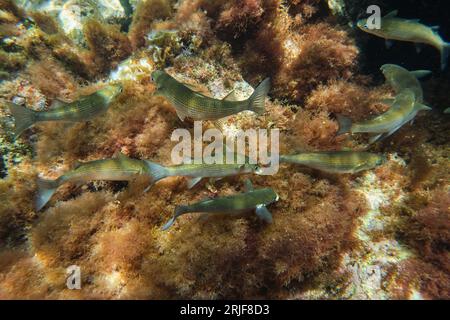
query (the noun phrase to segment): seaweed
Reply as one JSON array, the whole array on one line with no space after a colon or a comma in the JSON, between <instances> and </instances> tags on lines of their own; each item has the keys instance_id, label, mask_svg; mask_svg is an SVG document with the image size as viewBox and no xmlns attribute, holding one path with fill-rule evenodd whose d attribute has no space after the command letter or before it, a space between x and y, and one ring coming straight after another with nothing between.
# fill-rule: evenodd
<instances>
[{"instance_id":1,"label":"seaweed","mask_svg":"<svg viewBox=\"0 0 450 320\"><path fill-rule=\"evenodd\" d=\"M91 61L90 65L92 68L96 68L98 74L103 74L118 66L118 63L128 57L132 51L131 44L127 36L121 32L117 26L109 25L104 25L96 20L90 19L84 24L83 31L89 50L89 57Z\"/></svg>"},{"instance_id":2,"label":"seaweed","mask_svg":"<svg viewBox=\"0 0 450 320\"><path fill-rule=\"evenodd\" d=\"M130 26L129 35L133 48L136 49L145 45L145 36L151 31L152 23L156 20L161 20L166 19L171 17L173 13L172 4L173 6L173 1L157 0L146 0L140 2L137 6Z\"/></svg>"},{"instance_id":3,"label":"seaweed","mask_svg":"<svg viewBox=\"0 0 450 320\"><path fill-rule=\"evenodd\" d=\"M177 1L147 0L138 2L134 13L129 1L120 1L126 12L119 26L90 16L85 20L80 39L73 39L62 30L57 19L47 12L24 11L11 1L0 1L0 35L5 38L0 48L0 65L6 79L0 83L0 98L38 110L48 108L55 99L72 100L94 92L110 81L120 82L124 89L102 116L83 123L41 123L18 141L12 141L9 128L13 124L5 103L0 105L2 119L0 172L0 298L79 299L185 299L189 298L260 299L342 299L360 297L353 286L366 285L364 276L357 282L351 267L356 263L366 270L370 261L383 270L380 288L366 288L383 292L382 298L408 298L415 290L426 298L449 298L449 271L448 117L437 112L418 115L414 126L406 125L393 136L371 147L370 151L388 154L389 162L375 170L357 175L332 175L303 167L282 164L275 176L250 176L255 187L272 187L281 198L271 209L274 219L271 225L264 224L251 212L233 217L218 215L183 215L167 233L160 229L178 204L195 202L204 198L243 192L243 177L229 177L187 189L185 177L171 177L160 181L144 192L150 182L144 176L129 182L93 181L82 185L68 183L60 187L46 209L37 216L33 203L37 174L53 179L74 167L75 163L111 157L121 152L132 158L146 159L166 165L171 165L171 151L176 142L169 139L174 128L193 129L190 123L180 123L173 107L165 98L153 95L155 87L150 78L151 71L161 68L206 95L221 99L233 90L244 100L262 79L269 76L273 83L264 116L244 112L223 121L221 129L227 134L235 129L280 128L280 152L284 154L304 151L366 149L364 137L352 139L335 135L339 128L334 115L342 114L359 121L370 118L388 109L382 100L393 96L392 88L382 84L381 73L361 74L360 38L327 8L327 2L313 0ZM439 110L450 104L446 90L450 83L443 74L424 81L425 99ZM70 264L82 267L82 290L65 290L65 271ZM409 252L403 261L388 249L393 242ZM374 249L387 246L389 262ZM214 128L214 123L205 121L203 128Z\"/></svg>"}]
</instances>

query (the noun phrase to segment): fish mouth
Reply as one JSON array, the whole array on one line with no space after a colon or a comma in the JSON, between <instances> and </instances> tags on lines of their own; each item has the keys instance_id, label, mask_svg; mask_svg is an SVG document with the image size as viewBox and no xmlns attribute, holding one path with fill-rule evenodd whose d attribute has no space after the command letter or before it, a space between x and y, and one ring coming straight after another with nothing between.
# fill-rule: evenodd
<instances>
[{"instance_id":1,"label":"fish mouth","mask_svg":"<svg viewBox=\"0 0 450 320\"><path fill-rule=\"evenodd\" d=\"M367 27L367 20L365 19L361 19L359 20L358 20L356 24L358 28L362 29L363 30L369 29Z\"/></svg>"}]
</instances>

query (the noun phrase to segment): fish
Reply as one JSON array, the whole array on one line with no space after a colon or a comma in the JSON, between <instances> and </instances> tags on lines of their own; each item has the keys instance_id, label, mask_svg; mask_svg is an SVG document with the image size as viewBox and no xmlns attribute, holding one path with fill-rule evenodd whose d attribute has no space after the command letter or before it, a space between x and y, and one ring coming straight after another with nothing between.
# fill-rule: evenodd
<instances>
[{"instance_id":1,"label":"fish","mask_svg":"<svg viewBox=\"0 0 450 320\"><path fill-rule=\"evenodd\" d=\"M352 151L335 151L333 152L307 152L290 155L280 155L280 163L290 163L299 164L326 172L331 173L356 173L362 171L369 170L384 164L387 160L385 155L366 152Z\"/></svg>"},{"instance_id":2,"label":"fish","mask_svg":"<svg viewBox=\"0 0 450 320\"><path fill-rule=\"evenodd\" d=\"M38 112L22 106L12 103L8 103L10 111L15 120L14 139L16 139L27 129L38 122L58 121L77 122L87 121L107 111L111 102L116 96L122 92L122 85L118 84L110 84L90 95L85 96L73 102L68 103L56 99L49 111Z\"/></svg>"},{"instance_id":3,"label":"fish","mask_svg":"<svg viewBox=\"0 0 450 320\"><path fill-rule=\"evenodd\" d=\"M140 175L146 175L150 176L148 167L145 161L136 159L132 159L121 153L119 155L113 158L104 159L81 163L77 163L73 169L53 180L38 178L37 181L38 191L35 200L35 205L36 211L40 211L47 203L56 191L58 187L68 182L85 182L98 180L117 181L129 181L133 180Z\"/></svg>"},{"instance_id":4,"label":"fish","mask_svg":"<svg viewBox=\"0 0 450 320\"><path fill-rule=\"evenodd\" d=\"M432 27L427 26L421 23L416 19L409 20L398 17L398 9L389 13L385 16L381 18L380 28L369 28L367 21L367 19L360 19L357 23L358 28L365 32L369 33L388 40L395 40L411 42L418 44L428 44L438 49L441 57L441 70L445 69L447 65L447 61L450 50L450 43L444 41L437 32L439 28L438 26Z\"/></svg>"},{"instance_id":5,"label":"fish","mask_svg":"<svg viewBox=\"0 0 450 320\"><path fill-rule=\"evenodd\" d=\"M384 138L389 136L395 132L408 122L413 120L419 111L424 110L431 110L431 108L416 101L414 92L410 89L406 89L397 95L391 107L384 113L372 119L360 122L353 123L350 119L341 115L336 115L339 124L339 128L337 135L348 133L369 133L376 134L368 141L372 143L383 137Z\"/></svg>"},{"instance_id":6,"label":"fish","mask_svg":"<svg viewBox=\"0 0 450 320\"><path fill-rule=\"evenodd\" d=\"M414 92L416 101L423 104L423 92L422 87L418 79L428 76L432 72L428 70L422 70L410 71L400 66L392 64L385 64L380 68L388 84L394 89L397 94L401 92L405 89L410 89Z\"/></svg>"},{"instance_id":7,"label":"fish","mask_svg":"<svg viewBox=\"0 0 450 320\"><path fill-rule=\"evenodd\" d=\"M252 173L260 174L262 170L258 165L249 163L248 159L247 157L244 164L237 163L235 154L230 155L236 160L232 164L224 163L222 164L218 163L212 163L212 161L204 161L204 163L198 164L194 163L188 164L183 164L172 166L163 166L148 160L145 160L149 169L152 180L152 184L164 178L176 176L182 176L190 178L188 182L188 188L190 189L193 187L204 178L218 178L218 179L229 176ZM224 162L226 158L224 154Z\"/></svg>"},{"instance_id":8,"label":"fish","mask_svg":"<svg viewBox=\"0 0 450 320\"><path fill-rule=\"evenodd\" d=\"M153 81L156 85L155 96L163 96L174 105L179 118L183 121L187 118L194 120L215 120L229 116L246 110L250 110L260 115L265 112L265 99L270 89L270 78L263 80L248 99L241 101L223 100L215 99L194 91L187 86L181 83L162 70L155 70L151 76Z\"/></svg>"},{"instance_id":9,"label":"fish","mask_svg":"<svg viewBox=\"0 0 450 320\"><path fill-rule=\"evenodd\" d=\"M192 213L212 213L235 214L239 214L247 212L254 209L256 214L261 220L271 224L273 220L272 215L266 206L267 206L280 200L278 194L271 188L254 189L251 181L247 179L245 182L245 192L228 196L210 199L206 199L196 203L188 205L177 205L173 216L162 228L162 230L166 230L171 227L177 218L183 214Z\"/></svg>"}]
</instances>

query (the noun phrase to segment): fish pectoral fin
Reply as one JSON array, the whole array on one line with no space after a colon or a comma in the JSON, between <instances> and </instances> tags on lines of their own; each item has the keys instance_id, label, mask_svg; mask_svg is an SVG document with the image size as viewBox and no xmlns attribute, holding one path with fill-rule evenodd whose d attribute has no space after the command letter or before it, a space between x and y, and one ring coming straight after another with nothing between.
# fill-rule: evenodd
<instances>
[{"instance_id":1,"label":"fish pectoral fin","mask_svg":"<svg viewBox=\"0 0 450 320\"><path fill-rule=\"evenodd\" d=\"M189 179L187 183L187 187L190 189L194 187L194 186L200 182L203 177L197 177Z\"/></svg>"},{"instance_id":2,"label":"fish pectoral fin","mask_svg":"<svg viewBox=\"0 0 450 320\"><path fill-rule=\"evenodd\" d=\"M353 173L356 173L362 171L366 168L366 163L363 163L357 166L353 169Z\"/></svg>"},{"instance_id":3,"label":"fish pectoral fin","mask_svg":"<svg viewBox=\"0 0 450 320\"><path fill-rule=\"evenodd\" d=\"M227 121L227 118L229 117L224 117L226 118L221 118L214 121L213 123L215 127L220 129L221 131L225 125Z\"/></svg>"},{"instance_id":4,"label":"fish pectoral fin","mask_svg":"<svg viewBox=\"0 0 450 320\"><path fill-rule=\"evenodd\" d=\"M246 179L244 183L244 187L246 192L249 192L254 190L253 184L252 183L250 179Z\"/></svg>"},{"instance_id":5,"label":"fish pectoral fin","mask_svg":"<svg viewBox=\"0 0 450 320\"><path fill-rule=\"evenodd\" d=\"M175 221L176 216L175 218L175 216L173 217L160 229L164 231L168 229Z\"/></svg>"},{"instance_id":6,"label":"fish pectoral fin","mask_svg":"<svg viewBox=\"0 0 450 320\"><path fill-rule=\"evenodd\" d=\"M390 12L383 17L384 18L392 18L397 16L398 14L398 10L394 10Z\"/></svg>"},{"instance_id":7,"label":"fish pectoral fin","mask_svg":"<svg viewBox=\"0 0 450 320\"><path fill-rule=\"evenodd\" d=\"M262 220L263 220L268 223L272 223L273 221L273 219L272 215L265 205L258 205L255 210L257 216Z\"/></svg>"},{"instance_id":8,"label":"fish pectoral fin","mask_svg":"<svg viewBox=\"0 0 450 320\"><path fill-rule=\"evenodd\" d=\"M379 101L381 103L386 105L391 106L394 104L395 100L395 98L385 98L387 99L383 99Z\"/></svg>"},{"instance_id":9,"label":"fish pectoral fin","mask_svg":"<svg viewBox=\"0 0 450 320\"><path fill-rule=\"evenodd\" d=\"M385 133L382 139L384 139L390 136L400 129L401 128L403 124L400 125L390 130L389 132Z\"/></svg>"},{"instance_id":10,"label":"fish pectoral fin","mask_svg":"<svg viewBox=\"0 0 450 320\"><path fill-rule=\"evenodd\" d=\"M179 119L180 119L183 123L186 118L186 115L183 113L177 110L176 112Z\"/></svg>"},{"instance_id":11,"label":"fish pectoral fin","mask_svg":"<svg viewBox=\"0 0 450 320\"><path fill-rule=\"evenodd\" d=\"M369 144L372 144L378 141L383 135L383 133L381 134L376 134L372 135L369 139Z\"/></svg>"},{"instance_id":12,"label":"fish pectoral fin","mask_svg":"<svg viewBox=\"0 0 450 320\"><path fill-rule=\"evenodd\" d=\"M146 193L150 190L153 185L153 183L150 183L143 191L143 193Z\"/></svg>"},{"instance_id":13,"label":"fish pectoral fin","mask_svg":"<svg viewBox=\"0 0 450 320\"><path fill-rule=\"evenodd\" d=\"M392 40L386 39L385 41L385 45L387 49L389 49L393 46L394 42Z\"/></svg>"},{"instance_id":14,"label":"fish pectoral fin","mask_svg":"<svg viewBox=\"0 0 450 320\"><path fill-rule=\"evenodd\" d=\"M239 100L236 94L236 90L234 88L232 91L225 96L222 100L225 101L239 101Z\"/></svg>"}]
</instances>

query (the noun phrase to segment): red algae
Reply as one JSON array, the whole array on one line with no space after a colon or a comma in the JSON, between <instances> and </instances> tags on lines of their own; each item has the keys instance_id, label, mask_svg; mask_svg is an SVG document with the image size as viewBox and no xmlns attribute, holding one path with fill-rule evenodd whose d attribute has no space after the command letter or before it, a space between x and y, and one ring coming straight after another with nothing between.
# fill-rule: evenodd
<instances>
[{"instance_id":1,"label":"red algae","mask_svg":"<svg viewBox=\"0 0 450 320\"><path fill-rule=\"evenodd\" d=\"M78 39L66 34L51 13L26 12L9 1L0 1L0 9L9 13L0 23L0 35L14 38L15 48L0 48L1 69L17 75L0 83L0 95L3 101L23 101L28 107L48 109L55 99L74 100L96 91L109 82L121 82L123 89L103 115L82 123L41 123L18 141L11 140L8 120L0 126L0 160L6 164L0 180L0 298L75 299L226 299L356 298L345 291L353 285L348 260L368 248L387 241L406 247L410 255L384 269L380 287L367 290L383 290L382 298L410 298L413 293L429 299L448 299L450 295L449 230L448 116L430 112L418 115L413 126L407 124L391 137L370 147L370 151L388 154L389 162L375 170L353 175L332 175L300 166L281 164L277 175L227 177L215 182L203 182L192 189L187 189L185 177L172 177L159 181L144 193L150 182L147 177L139 177L127 183L96 181L83 184L68 183L58 189L47 206L38 214L33 205L37 175L53 179L73 168L76 163L113 157L122 154L171 166L172 132L179 127L193 132L192 123L181 122L169 101L155 94L155 85L150 78L151 71L164 67L168 73L205 95L221 99L234 90L240 98L246 99L261 80L269 76L273 84L262 115L237 114L227 119L225 126L240 128L280 129L280 153L288 154L306 151L364 150L369 148L364 137L336 136L338 124L334 116L341 114L358 121L371 118L389 109L382 101L395 93L374 75L364 75L358 64L362 54L354 33L350 28L339 24L322 2L317 0L297 1L263 0L227 1L186 0L182 1L144 0L137 3L128 34L121 31L119 25L91 17L84 22ZM273 217L273 224L265 224L252 212L233 216L188 214L180 217L171 229L162 232L161 227L173 214L176 205L190 204L204 199L244 192L244 179L249 177L256 188L271 187L281 198L269 207ZM441 91L449 85L448 80L437 83L434 78L425 84L425 94L436 93L430 99L433 106L449 106L450 100ZM69 290L66 286L66 267L77 264L82 270L82 290ZM20 29L16 25L28 15L34 19L34 25ZM365 219L375 226L364 238L360 235ZM0 106L0 116L10 117L5 103ZM214 122L205 122L202 128L213 128ZM377 229L377 219L382 219L384 227Z\"/></svg>"}]
</instances>

